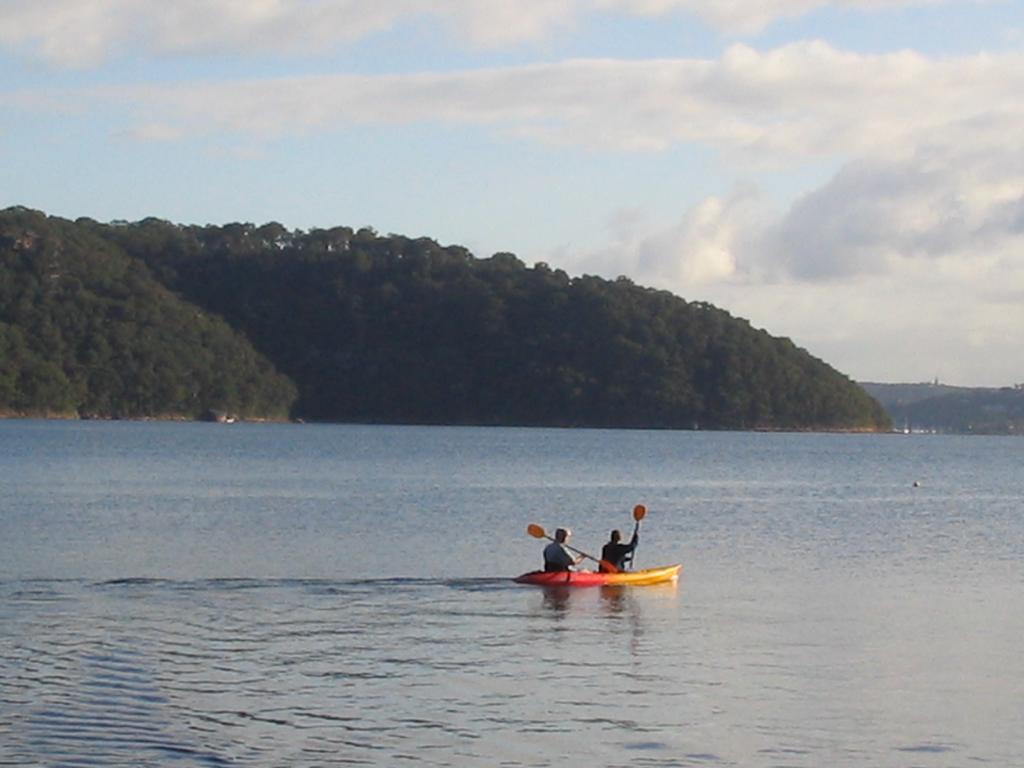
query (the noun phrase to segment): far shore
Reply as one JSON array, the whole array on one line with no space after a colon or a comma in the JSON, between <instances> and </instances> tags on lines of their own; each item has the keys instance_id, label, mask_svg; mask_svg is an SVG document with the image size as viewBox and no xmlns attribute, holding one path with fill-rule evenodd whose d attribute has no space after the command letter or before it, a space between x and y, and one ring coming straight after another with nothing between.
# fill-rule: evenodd
<instances>
[{"instance_id":1,"label":"far shore","mask_svg":"<svg viewBox=\"0 0 1024 768\"><path fill-rule=\"evenodd\" d=\"M855 434L904 435L902 431L882 429L862 428L762 427L702 427L684 428L680 427L620 426L589 426L557 424L506 424L395 422L373 421L322 421L306 419L299 417L243 417L231 414L210 414L205 417L177 414L138 416L113 416L83 415L73 412L24 412L0 411L0 420L104 421L111 422L167 422L218 423L227 425L239 423L264 424L340 424L370 426L434 426L480 428L491 427L529 429L581 429L669 431L692 432L732 432L798 434Z\"/></svg>"}]
</instances>

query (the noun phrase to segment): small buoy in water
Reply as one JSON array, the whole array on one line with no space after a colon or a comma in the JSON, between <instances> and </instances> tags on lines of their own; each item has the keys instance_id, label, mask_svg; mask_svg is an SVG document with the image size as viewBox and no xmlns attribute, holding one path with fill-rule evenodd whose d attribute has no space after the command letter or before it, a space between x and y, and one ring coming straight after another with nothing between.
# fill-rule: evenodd
<instances>
[{"instance_id":1,"label":"small buoy in water","mask_svg":"<svg viewBox=\"0 0 1024 768\"><path fill-rule=\"evenodd\" d=\"M920 482L915 480L913 483L913 487L918 488L916 487L920 487Z\"/></svg>"}]
</instances>

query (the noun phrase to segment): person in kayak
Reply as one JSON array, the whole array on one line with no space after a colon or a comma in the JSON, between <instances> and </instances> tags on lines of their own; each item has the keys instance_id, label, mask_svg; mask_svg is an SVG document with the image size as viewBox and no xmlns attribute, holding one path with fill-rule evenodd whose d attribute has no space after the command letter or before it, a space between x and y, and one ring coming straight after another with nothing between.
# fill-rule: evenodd
<instances>
[{"instance_id":1,"label":"person in kayak","mask_svg":"<svg viewBox=\"0 0 1024 768\"><path fill-rule=\"evenodd\" d=\"M545 572L554 572L569 571L582 560L583 556L575 556L566 548L565 544L571 535L571 530L564 528L558 528L555 532L555 540L547 545L543 552Z\"/></svg>"},{"instance_id":2,"label":"person in kayak","mask_svg":"<svg viewBox=\"0 0 1024 768\"><path fill-rule=\"evenodd\" d=\"M599 567L599 572L608 572L605 563L611 564L617 570L623 570L627 556L633 553L638 543L638 534L639 524L637 524L630 542L626 544L621 543L622 533L617 529L611 531L609 541L602 549L601 560Z\"/></svg>"}]
</instances>

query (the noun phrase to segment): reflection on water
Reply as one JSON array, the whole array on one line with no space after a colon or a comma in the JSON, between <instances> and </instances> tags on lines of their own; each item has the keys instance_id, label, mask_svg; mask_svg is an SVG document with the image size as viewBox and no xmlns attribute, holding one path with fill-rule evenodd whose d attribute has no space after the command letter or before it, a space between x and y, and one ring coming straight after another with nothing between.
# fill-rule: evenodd
<instances>
[{"instance_id":1,"label":"reflection on water","mask_svg":"<svg viewBox=\"0 0 1024 768\"><path fill-rule=\"evenodd\" d=\"M565 586L545 586L540 588L543 594L544 607L552 611L559 619L564 617L569 606L569 601L573 590L569 587Z\"/></svg>"},{"instance_id":2,"label":"reflection on water","mask_svg":"<svg viewBox=\"0 0 1024 768\"><path fill-rule=\"evenodd\" d=\"M530 586L529 588L541 594L544 608L557 618L569 618L574 600L579 616L586 616L593 612L595 607L594 595L599 598L595 606L606 616L635 622L640 619L641 603L636 595L639 589L645 603L658 599L674 599L679 591L679 582L669 582L641 587L618 585L608 585L588 587L572 587L564 585Z\"/></svg>"},{"instance_id":3,"label":"reflection on water","mask_svg":"<svg viewBox=\"0 0 1024 768\"><path fill-rule=\"evenodd\" d=\"M627 588L622 586L603 586L599 588L603 604L611 613L621 613L626 606L626 602L629 594Z\"/></svg>"},{"instance_id":4,"label":"reflection on water","mask_svg":"<svg viewBox=\"0 0 1024 768\"><path fill-rule=\"evenodd\" d=\"M644 603L660 600L665 601L674 601L680 593L679 581L650 585L640 588L625 586L603 586L598 588L605 608L609 613L616 614L629 611L632 616L639 609L637 588L641 590Z\"/></svg>"}]
</instances>

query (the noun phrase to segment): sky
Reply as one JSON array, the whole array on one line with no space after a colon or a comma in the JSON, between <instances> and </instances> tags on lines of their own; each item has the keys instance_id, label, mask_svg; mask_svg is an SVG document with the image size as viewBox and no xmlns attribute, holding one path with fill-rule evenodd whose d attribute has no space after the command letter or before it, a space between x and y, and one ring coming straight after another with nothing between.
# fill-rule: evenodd
<instances>
[{"instance_id":1,"label":"sky","mask_svg":"<svg viewBox=\"0 0 1024 768\"><path fill-rule=\"evenodd\" d=\"M503 251L577 275L618 276L718 306L800 346L855 380L1001 386L1024 382L1024 8L1019 0L93 0L0 0L0 207L23 205L62 217L133 221L150 216L185 224L276 221L293 230L346 225L466 246L481 259Z\"/></svg>"}]
</instances>

